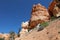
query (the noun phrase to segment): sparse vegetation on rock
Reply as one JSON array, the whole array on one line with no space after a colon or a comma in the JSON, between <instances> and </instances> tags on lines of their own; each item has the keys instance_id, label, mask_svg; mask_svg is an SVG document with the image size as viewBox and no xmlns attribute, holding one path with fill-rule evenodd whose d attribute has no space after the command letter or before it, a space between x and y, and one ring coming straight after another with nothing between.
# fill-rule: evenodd
<instances>
[{"instance_id":1,"label":"sparse vegetation on rock","mask_svg":"<svg viewBox=\"0 0 60 40\"><path fill-rule=\"evenodd\" d=\"M44 26L45 27L49 25L49 22L44 22L40 24L40 26Z\"/></svg>"},{"instance_id":2,"label":"sparse vegetation on rock","mask_svg":"<svg viewBox=\"0 0 60 40\"><path fill-rule=\"evenodd\" d=\"M60 40L60 30L59 30L60 28L58 28L58 25L60 25L60 0L53 0L49 7L48 7L48 10L45 7L38 3L39 4L33 5L32 12L31 12L31 17L29 21L26 21L26 22L22 22L21 26L22 26L22 29L21 30L19 29L18 34L17 34L17 37L14 36L16 35L14 31L12 31L7 35L6 34L0 34L1 37L0 40L4 40L4 38L3 37L5 37L5 40L8 40L8 37L10 40ZM57 20L58 18L59 20ZM37 30L37 31L34 30ZM60 26L59 26L60 27ZM38 31L38 32L37 32ZM27 34L28 33L28 34Z\"/></svg>"},{"instance_id":3,"label":"sparse vegetation on rock","mask_svg":"<svg viewBox=\"0 0 60 40\"><path fill-rule=\"evenodd\" d=\"M14 39L15 33L14 31L10 31L10 40L14 40L15 38Z\"/></svg>"},{"instance_id":4,"label":"sparse vegetation on rock","mask_svg":"<svg viewBox=\"0 0 60 40\"><path fill-rule=\"evenodd\" d=\"M4 40L4 38L0 38L0 40Z\"/></svg>"}]
</instances>

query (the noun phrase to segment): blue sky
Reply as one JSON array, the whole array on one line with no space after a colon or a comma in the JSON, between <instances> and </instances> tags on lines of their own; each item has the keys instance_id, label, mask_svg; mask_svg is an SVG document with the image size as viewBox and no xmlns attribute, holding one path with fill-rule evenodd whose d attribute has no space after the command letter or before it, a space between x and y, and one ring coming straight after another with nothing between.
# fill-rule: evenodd
<instances>
[{"instance_id":1,"label":"blue sky","mask_svg":"<svg viewBox=\"0 0 60 40\"><path fill-rule=\"evenodd\" d=\"M49 4L52 0L0 0L0 32L8 33L8 32L12 30L16 32L18 32L18 29L21 28L21 22L29 20L31 15L31 11L33 4L35 4L39 3L43 5L47 8L48 8Z\"/></svg>"}]
</instances>

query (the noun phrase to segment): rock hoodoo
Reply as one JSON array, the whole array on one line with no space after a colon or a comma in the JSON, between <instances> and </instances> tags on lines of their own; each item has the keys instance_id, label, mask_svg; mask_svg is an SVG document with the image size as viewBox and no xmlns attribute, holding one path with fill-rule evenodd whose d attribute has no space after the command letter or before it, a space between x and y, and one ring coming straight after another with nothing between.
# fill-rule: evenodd
<instances>
[{"instance_id":1,"label":"rock hoodoo","mask_svg":"<svg viewBox=\"0 0 60 40\"><path fill-rule=\"evenodd\" d=\"M40 4L36 4L38 5L33 5L31 16L29 23L29 28L33 28L38 24L44 22L49 21L50 17L50 16L46 8Z\"/></svg>"},{"instance_id":2,"label":"rock hoodoo","mask_svg":"<svg viewBox=\"0 0 60 40\"><path fill-rule=\"evenodd\" d=\"M29 24L27 20L26 22L22 22L21 27L22 25L22 29L20 33L21 34L20 37L27 33L28 31L28 24Z\"/></svg>"}]
</instances>

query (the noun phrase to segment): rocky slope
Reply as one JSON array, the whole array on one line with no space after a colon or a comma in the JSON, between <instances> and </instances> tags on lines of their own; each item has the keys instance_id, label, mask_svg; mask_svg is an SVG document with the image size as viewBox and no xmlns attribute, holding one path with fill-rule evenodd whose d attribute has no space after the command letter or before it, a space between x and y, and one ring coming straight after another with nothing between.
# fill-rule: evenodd
<instances>
[{"instance_id":1,"label":"rocky slope","mask_svg":"<svg viewBox=\"0 0 60 40\"><path fill-rule=\"evenodd\" d=\"M23 31L24 32L24 35L23 36L20 36L20 39L19 40L60 40L60 25L59 25L60 24L60 19L57 18L58 17L60 16L60 11L59 10L60 10L60 8L58 6L56 6L58 2L56 2L56 0L55 0L51 3L51 5L49 6L48 10L45 7L40 4L37 4L37 5L33 5L32 12L31 12L31 17L28 23L28 25L24 26L22 29L25 29ZM49 25L43 29L43 30L39 31L37 29L41 29L41 27L39 28L39 26L36 25L40 24L45 22L49 22ZM54 21L50 21L51 20L51 18L54 19ZM31 29L31 31L28 32L28 29ZM37 29L34 29L34 28L37 28ZM21 33L22 33L22 30ZM58 5L60 5L58 4ZM50 11L48 12L48 11ZM53 16L52 15L53 15ZM55 19L54 18L55 18ZM57 18L57 19L56 18ZM45 25L45 24L44 24ZM27 31L26 30L27 30ZM22 34L21 35L22 35Z\"/></svg>"},{"instance_id":2,"label":"rocky slope","mask_svg":"<svg viewBox=\"0 0 60 40\"><path fill-rule=\"evenodd\" d=\"M29 33L30 34L24 34L26 35L19 38L22 40L60 40L60 19L56 19L58 20L55 20L51 22L50 22L49 26L48 26L41 31L38 31L34 30Z\"/></svg>"}]
</instances>

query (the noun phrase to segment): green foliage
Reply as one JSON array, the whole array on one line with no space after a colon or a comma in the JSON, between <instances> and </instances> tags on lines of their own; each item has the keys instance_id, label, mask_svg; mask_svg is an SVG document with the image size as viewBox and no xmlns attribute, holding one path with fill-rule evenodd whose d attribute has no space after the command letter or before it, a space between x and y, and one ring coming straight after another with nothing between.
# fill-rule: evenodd
<instances>
[{"instance_id":1,"label":"green foliage","mask_svg":"<svg viewBox=\"0 0 60 40\"><path fill-rule=\"evenodd\" d=\"M49 25L49 22L44 22L39 25L45 27Z\"/></svg>"},{"instance_id":2,"label":"green foliage","mask_svg":"<svg viewBox=\"0 0 60 40\"><path fill-rule=\"evenodd\" d=\"M4 40L4 38L0 38L0 40Z\"/></svg>"},{"instance_id":3,"label":"green foliage","mask_svg":"<svg viewBox=\"0 0 60 40\"><path fill-rule=\"evenodd\" d=\"M38 31L40 31L44 29L45 27L49 25L49 22L42 22L44 23L40 23L40 25L38 27Z\"/></svg>"},{"instance_id":4,"label":"green foliage","mask_svg":"<svg viewBox=\"0 0 60 40\"><path fill-rule=\"evenodd\" d=\"M10 31L10 35L13 36L15 36L15 32L14 31Z\"/></svg>"},{"instance_id":5,"label":"green foliage","mask_svg":"<svg viewBox=\"0 0 60 40\"><path fill-rule=\"evenodd\" d=\"M51 21L55 20L57 18L53 16L51 17Z\"/></svg>"},{"instance_id":6,"label":"green foliage","mask_svg":"<svg viewBox=\"0 0 60 40\"><path fill-rule=\"evenodd\" d=\"M10 39L13 40L14 40L15 32L13 31L8 32L10 33Z\"/></svg>"}]
</instances>

